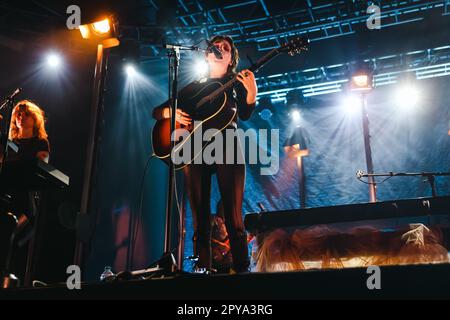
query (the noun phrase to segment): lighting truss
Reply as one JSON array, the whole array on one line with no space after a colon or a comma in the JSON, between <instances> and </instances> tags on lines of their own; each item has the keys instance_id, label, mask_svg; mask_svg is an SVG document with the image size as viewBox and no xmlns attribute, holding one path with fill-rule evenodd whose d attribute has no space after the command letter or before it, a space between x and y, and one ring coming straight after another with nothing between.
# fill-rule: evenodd
<instances>
[{"instance_id":1,"label":"lighting truss","mask_svg":"<svg viewBox=\"0 0 450 320\"><path fill-rule=\"evenodd\" d=\"M366 24L369 14L367 14L367 1L356 1L352 7L348 8L348 1L339 1L315 7L311 6L309 10L301 9L276 15L247 20L236 23L225 23L182 28L177 32L189 30L194 31L199 28L205 29L209 34L222 33L233 35L237 43L244 42L256 43L260 51L272 50L280 45L280 40L299 35L307 35L312 42L340 36L355 34L355 25ZM441 10L444 15L447 9L443 1L412 1L388 1L381 7L381 14L382 28L421 21L426 10L436 9Z\"/></svg>"},{"instance_id":2,"label":"lighting truss","mask_svg":"<svg viewBox=\"0 0 450 320\"><path fill-rule=\"evenodd\" d=\"M334 1L312 0L292 2L298 4L294 6L289 2L284 6L279 5L277 10L272 9L276 0L259 0L225 1L226 5L215 5L210 2L195 0L178 0L177 26L169 29L164 33L167 41L182 43L203 38L207 38L214 34L227 34L233 37L237 44L253 45L260 51L266 51L277 47L288 38L300 35L305 35L312 41L316 41L354 34L356 28L366 24L368 18L371 14L366 12L369 4L379 5L381 12L381 27L386 28L408 23L417 23L423 20L428 11L434 11L442 15L450 15L450 0L407 0L371 1L355 0L351 1L343 0ZM154 44L146 44L150 49L146 51L148 57L158 57L164 53L159 51ZM139 27L137 34L142 35L148 34L153 27Z\"/></svg>"},{"instance_id":3,"label":"lighting truss","mask_svg":"<svg viewBox=\"0 0 450 320\"><path fill-rule=\"evenodd\" d=\"M267 76L257 78L259 92L258 99L265 96L269 96L273 102L285 101L287 92L293 90L302 90L305 97L321 95L339 92L343 90L349 81L350 76L349 71L356 62L348 62L346 63L333 65ZM370 63L375 67L374 82L374 87L379 87L394 84L398 82L401 75L407 73L413 75L418 80L447 76L450 76L450 45L441 47L369 59L364 61Z\"/></svg>"}]
</instances>

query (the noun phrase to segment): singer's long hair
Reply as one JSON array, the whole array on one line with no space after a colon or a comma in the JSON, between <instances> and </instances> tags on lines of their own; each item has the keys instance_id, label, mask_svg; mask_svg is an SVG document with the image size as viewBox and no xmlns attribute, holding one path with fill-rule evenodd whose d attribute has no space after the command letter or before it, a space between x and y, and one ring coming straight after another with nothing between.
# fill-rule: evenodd
<instances>
[{"instance_id":1,"label":"singer's long hair","mask_svg":"<svg viewBox=\"0 0 450 320\"><path fill-rule=\"evenodd\" d=\"M236 73L236 69L239 62L239 53L237 48L234 43L234 42L230 36L224 35L217 35L215 36L208 41L212 44L213 44L220 41L225 41L229 43L231 47L231 65L228 67L227 74Z\"/></svg>"},{"instance_id":2,"label":"singer's long hair","mask_svg":"<svg viewBox=\"0 0 450 320\"><path fill-rule=\"evenodd\" d=\"M31 116L34 120L33 137L37 137L40 139L47 139L48 135L45 128L45 115L43 110L36 104L28 100L23 100L18 102L14 108L12 113L10 130L9 133L9 140L15 140L19 139L19 129L17 126L16 121L18 112L21 111L25 112L29 116Z\"/></svg>"}]
</instances>

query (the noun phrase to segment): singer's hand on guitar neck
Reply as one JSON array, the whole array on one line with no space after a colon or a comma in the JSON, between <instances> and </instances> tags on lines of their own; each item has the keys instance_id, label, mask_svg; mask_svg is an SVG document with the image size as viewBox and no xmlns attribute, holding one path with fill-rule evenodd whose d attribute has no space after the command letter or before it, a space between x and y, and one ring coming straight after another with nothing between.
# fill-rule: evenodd
<instances>
[{"instance_id":1,"label":"singer's hand on guitar neck","mask_svg":"<svg viewBox=\"0 0 450 320\"><path fill-rule=\"evenodd\" d=\"M188 113L185 112L179 108L177 108L176 115L176 121L181 124L187 126L191 125L192 121ZM169 107L165 107L163 111L163 116L165 119L169 119L171 116L170 117L171 112L171 108Z\"/></svg>"}]
</instances>

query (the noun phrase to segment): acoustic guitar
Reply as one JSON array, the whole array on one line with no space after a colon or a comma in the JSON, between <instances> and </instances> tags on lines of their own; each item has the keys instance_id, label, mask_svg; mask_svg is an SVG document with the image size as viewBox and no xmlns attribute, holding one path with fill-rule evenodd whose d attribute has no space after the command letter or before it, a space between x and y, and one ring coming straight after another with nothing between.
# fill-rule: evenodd
<instances>
[{"instance_id":1,"label":"acoustic guitar","mask_svg":"<svg viewBox=\"0 0 450 320\"><path fill-rule=\"evenodd\" d=\"M198 83L198 89L195 90L196 94L188 98L180 97L177 105L182 106L183 110L189 114L195 123L189 127L176 123L176 129L186 129L189 134L182 136L175 136L175 153L182 148L189 142L193 145L193 136L197 130L201 130L204 132L209 129L217 129L217 134L227 128L236 116L237 109L224 108L229 98L227 92L230 89L238 82L237 75L232 75L228 81L224 83L218 82L209 82L206 84ZM152 131L152 144L154 155L168 164L173 151L170 132L170 118L157 121ZM261 58L247 70L257 72L261 67L278 55L283 53L287 53L292 56L301 52L308 50L309 39L298 37L284 44L277 48L275 48ZM175 166L178 171L193 162L201 153L202 149L196 152L190 149L188 158L191 160ZM207 141L203 143L203 148L209 143Z\"/></svg>"}]
</instances>

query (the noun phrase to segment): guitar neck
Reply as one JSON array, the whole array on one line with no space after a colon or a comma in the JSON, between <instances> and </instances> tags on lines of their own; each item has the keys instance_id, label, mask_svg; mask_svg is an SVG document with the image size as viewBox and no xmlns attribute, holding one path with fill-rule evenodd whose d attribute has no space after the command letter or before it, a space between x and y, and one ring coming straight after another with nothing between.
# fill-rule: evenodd
<instances>
[{"instance_id":1,"label":"guitar neck","mask_svg":"<svg viewBox=\"0 0 450 320\"><path fill-rule=\"evenodd\" d=\"M199 108L206 103L212 101L222 94L234 85L238 81L236 74L232 79L227 82L207 96L202 99L197 103L196 108ZM273 49L268 53L261 58L253 65L247 69L253 72L257 72L262 66L271 60L275 57L280 53L278 49Z\"/></svg>"}]
</instances>

